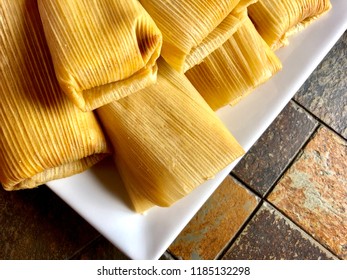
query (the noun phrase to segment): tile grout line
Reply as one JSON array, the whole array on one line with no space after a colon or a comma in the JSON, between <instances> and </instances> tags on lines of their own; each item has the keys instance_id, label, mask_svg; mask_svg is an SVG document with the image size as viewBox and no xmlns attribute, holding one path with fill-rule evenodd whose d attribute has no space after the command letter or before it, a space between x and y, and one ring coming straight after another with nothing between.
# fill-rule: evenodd
<instances>
[{"instance_id":1,"label":"tile grout line","mask_svg":"<svg viewBox=\"0 0 347 280\"><path fill-rule=\"evenodd\" d=\"M97 236L89 241L74 252L70 257L66 258L66 260L71 260L80 253L84 250L89 247L94 243L98 241L98 240L102 238L102 236L103 235L99 234Z\"/></svg>"},{"instance_id":2,"label":"tile grout line","mask_svg":"<svg viewBox=\"0 0 347 280\"><path fill-rule=\"evenodd\" d=\"M260 199L258 204L257 205L245 221L236 233L229 241L224 247L217 255L215 258L216 260L220 260L225 256L227 252L235 242L242 233L249 223L253 218L262 206L264 201L264 199L260 196L259 196L254 192L246 186L244 185L245 188L252 193L257 197ZM238 179L234 177L234 179ZM240 183L242 183L241 180Z\"/></svg>"},{"instance_id":3,"label":"tile grout line","mask_svg":"<svg viewBox=\"0 0 347 280\"><path fill-rule=\"evenodd\" d=\"M272 206L278 211L286 218L293 223L299 228L305 232L305 233L319 244L326 249L334 256L338 258L335 253L333 253L323 244L315 238L309 233L299 225L290 217L285 213L268 200L269 196L276 187L280 181L286 173L300 158L305 148L317 134L319 129L322 127L322 123L318 123L317 127L316 127L308 138L307 140L302 146L284 170L279 177L264 195L263 199L265 201L264 202L268 203Z\"/></svg>"},{"instance_id":4,"label":"tile grout line","mask_svg":"<svg viewBox=\"0 0 347 280\"><path fill-rule=\"evenodd\" d=\"M267 200L267 198L277 185L279 182L290 168L294 165L293 164L299 160L303 152L306 147L316 135L318 132L318 131L322 126L319 122L318 124L313 130L307 139L301 146L298 151L292 158L288 163L284 169L279 176L264 194L262 197L265 199L263 200Z\"/></svg>"},{"instance_id":5,"label":"tile grout line","mask_svg":"<svg viewBox=\"0 0 347 280\"><path fill-rule=\"evenodd\" d=\"M333 251L323 244L308 232L300 225L296 222L294 221L289 217L288 217L286 213L285 213L275 205L273 203L266 199L264 199L264 203L265 202L269 204L275 209L290 221L297 227L301 230L306 234L320 245L331 254L335 257L340 260L342 260L342 258L337 255Z\"/></svg>"},{"instance_id":6,"label":"tile grout line","mask_svg":"<svg viewBox=\"0 0 347 280\"><path fill-rule=\"evenodd\" d=\"M306 112L314 118L318 123L317 127L314 129L310 136L307 140L302 146L298 152L293 158L293 159L279 177L274 183L272 187L266 192L263 198L265 202L270 204L285 217L295 224L296 226L302 230L309 236L329 252L334 256L339 259L343 259L337 255L328 248L327 247L308 232L298 224L290 217L273 204L268 200L268 197L285 174L291 167L295 162L299 160L305 148L309 143L317 134L319 130L323 127L325 127L330 130L335 134L343 139L345 139L342 135L337 132L324 122L314 115L304 107L293 99L294 102Z\"/></svg>"},{"instance_id":7,"label":"tile grout line","mask_svg":"<svg viewBox=\"0 0 347 280\"><path fill-rule=\"evenodd\" d=\"M260 198L263 198L263 196L259 191L255 190L249 186L250 185L243 180L235 173L232 170L231 173L228 175L233 177L238 181L245 187L246 187L247 190L250 191Z\"/></svg>"},{"instance_id":8,"label":"tile grout line","mask_svg":"<svg viewBox=\"0 0 347 280\"><path fill-rule=\"evenodd\" d=\"M287 214L282 211L268 200L268 197L285 174L291 167L295 162L299 160L305 148L309 143L317 134L319 129L325 126L326 127L342 138L345 139L341 134L336 131L316 116L293 98L292 100L296 105L302 109L314 119L318 122L318 124L306 141L302 146L297 153L289 163L279 177L264 195L263 200L271 205L285 217L293 223L324 248L334 256L341 260L341 258L334 253L328 248L298 224L290 218Z\"/></svg>"},{"instance_id":9,"label":"tile grout line","mask_svg":"<svg viewBox=\"0 0 347 280\"><path fill-rule=\"evenodd\" d=\"M322 124L317 118L299 104L299 106L298 107L302 108L309 116L313 118L313 120L317 121L317 124L309 135L306 141L300 146L298 150L286 165L281 173L278 178L268 189L264 194L262 194L258 191L253 189L249 184L244 181L232 170L229 174L235 177L235 178L243 184L249 189L260 197L264 198L271 192L278 182L291 166L297 159L297 158L302 152L302 151L313 138L316 134L317 132L320 128ZM289 105L291 101L289 101L287 105ZM290 100L294 102L294 99ZM298 105L296 102L295 103L295 105Z\"/></svg>"},{"instance_id":10,"label":"tile grout line","mask_svg":"<svg viewBox=\"0 0 347 280\"><path fill-rule=\"evenodd\" d=\"M343 139L347 141L347 137L346 139L340 132L336 131L337 130L333 128L324 121L322 120L312 112L310 111L304 106L296 100L295 100L293 96L292 100L295 104L307 113L318 122L322 125L326 127L332 131L336 134L338 135Z\"/></svg>"},{"instance_id":11,"label":"tile grout line","mask_svg":"<svg viewBox=\"0 0 347 280\"><path fill-rule=\"evenodd\" d=\"M180 260L176 255L169 250L169 247L165 252L174 260Z\"/></svg>"},{"instance_id":12,"label":"tile grout line","mask_svg":"<svg viewBox=\"0 0 347 280\"><path fill-rule=\"evenodd\" d=\"M319 123L317 125L312 131L309 135L307 139L300 147L297 152L287 164L281 173L271 186L268 189L264 194L262 194L258 191L253 189L249 184L245 182L237 175L232 170L230 174L243 184L246 187L254 193L263 199L267 199L266 198L272 191L278 183L283 176L298 159L301 155L303 151L308 144L314 137L323 124Z\"/></svg>"},{"instance_id":13,"label":"tile grout line","mask_svg":"<svg viewBox=\"0 0 347 280\"><path fill-rule=\"evenodd\" d=\"M286 166L283 171L278 178L266 192L264 195L261 194L257 191L253 189L245 182L235 174L231 171L229 175L236 179L246 187L246 189L250 191L260 198L260 202L250 215L246 220L242 226L237 232L233 238L228 242L223 250L217 255L216 259L221 259L227 252L242 233L246 227L256 214L264 203L264 202L268 202L267 197L272 191L278 183L283 176L289 169L300 157L304 149L317 133L320 127L321 127L321 123L318 121L316 126L311 133L307 139L299 149L297 153L293 157ZM281 212L286 218L293 222L290 217ZM306 110L305 110L311 117L313 115ZM312 119L317 119L314 115ZM320 242L317 242L321 245L325 248Z\"/></svg>"}]
</instances>

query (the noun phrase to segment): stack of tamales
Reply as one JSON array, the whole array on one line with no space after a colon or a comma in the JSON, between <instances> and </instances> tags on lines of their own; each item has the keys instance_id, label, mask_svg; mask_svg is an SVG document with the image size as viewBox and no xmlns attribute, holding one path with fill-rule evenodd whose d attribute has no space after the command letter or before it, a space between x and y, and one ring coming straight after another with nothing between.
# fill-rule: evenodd
<instances>
[{"instance_id":1,"label":"stack of tamales","mask_svg":"<svg viewBox=\"0 0 347 280\"><path fill-rule=\"evenodd\" d=\"M157 83L134 93L128 92L128 96L100 107L97 112L114 148L114 157L123 180L137 211L145 211L149 206L156 205L166 206L170 205L208 179L212 177L245 152L223 125L206 103L186 79L184 75L176 72L162 62L159 68L159 77ZM41 0L39 5L47 40L50 47L56 71L58 77L67 72L70 77L79 70L85 76L90 71L88 67L82 68L77 63L65 65L69 60L60 61L59 57L72 53L70 59L77 61L82 60L76 53L63 48L53 49L56 44L64 46L63 42L76 41L81 38L88 40L94 40L93 34L97 32L87 24L96 25L94 14L87 13L87 5L82 1L77 2L56 0L47 1ZM147 17L139 16L132 26L134 30L138 27L144 32L157 29L147 27L140 27L142 19ZM153 44L162 40L154 39L148 34L143 47L153 48ZM100 9L102 15L105 8L110 14L113 6L97 3L95 9ZM102 73L104 65L97 64L92 66L93 73ZM121 57L118 61L128 59L127 51L119 51L117 55ZM114 2L116 14L120 5L128 5L129 1L123 1ZM74 32L72 36L67 36L68 31L63 32L65 26L73 27ZM85 50L85 56L93 57L94 49ZM126 72L128 65L116 62L116 67L123 67ZM111 37L123 43L115 32ZM88 95L94 96L94 94L86 91L83 96L86 100ZM110 68L107 73L111 75L114 69ZM136 50L142 50L141 44ZM144 34L137 34L137 39ZM79 19L83 13L83 21ZM128 37L130 31L125 30ZM139 5L136 0L132 3ZM159 47L155 44L155 50ZM72 42L69 46L74 47ZM97 90L103 91L102 87Z\"/></svg>"},{"instance_id":2,"label":"stack of tamales","mask_svg":"<svg viewBox=\"0 0 347 280\"><path fill-rule=\"evenodd\" d=\"M307 5L306 1L296 1L292 6L289 1L243 0L150 0L101 0L97 1L51 0L0 0L0 7L0 68L0 118L1 122L0 159L0 181L5 189L10 190L35 187L53 179L65 177L82 171L94 164L111 152L136 211L142 212L155 205L169 206L215 175L245 152L212 111L228 104L234 104L281 69L281 64L271 48L267 35L262 32L276 33L277 41L283 41L283 36L273 31L280 20L270 21L259 20L265 14L272 19L274 14L284 14L299 21L281 28L284 34L304 19L310 19L328 9ZM308 7L316 13L302 13ZM109 140L106 142L102 129ZM317 3L330 1L307 1Z\"/></svg>"}]
</instances>

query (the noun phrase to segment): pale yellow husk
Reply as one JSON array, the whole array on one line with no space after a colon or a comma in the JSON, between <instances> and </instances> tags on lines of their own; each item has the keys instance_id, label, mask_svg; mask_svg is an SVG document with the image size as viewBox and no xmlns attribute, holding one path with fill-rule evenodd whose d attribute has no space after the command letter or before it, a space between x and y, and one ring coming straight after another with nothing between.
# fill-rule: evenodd
<instances>
[{"instance_id":1,"label":"pale yellow husk","mask_svg":"<svg viewBox=\"0 0 347 280\"><path fill-rule=\"evenodd\" d=\"M229 104L234 105L261 84L269 79L282 68L281 62L261 37L250 20L245 12L243 22L234 35L221 47L211 54L200 64L187 71L186 75L213 110L216 110Z\"/></svg>"},{"instance_id":2,"label":"pale yellow husk","mask_svg":"<svg viewBox=\"0 0 347 280\"><path fill-rule=\"evenodd\" d=\"M149 15L137 0L100 0L96 1L82 0L78 1L72 0L39 0L39 9L47 40L53 60L56 74L61 87L79 108L85 111L91 110L135 92L155 82L157 69L155 62L160 54L162 39L161 33Z\"/></svg>"},{"instance_id":3,"label":"pale yellow husk","mask_svg":"<svg viewBox=\"0 0 347 280\"><path fill-rule=\"evenodd\" d=\"M115 157L116 163L134 206L136 212L142 212L154 205L169 206L189 193L195 188L207 180L213 178L217 173L244 153L242 148L183 74L177 72L160 59L159 64L158 82L156 84L120 100L99 108L97 111L116 152Z\"/></svg>"},{"instance_id":4,"label":"pale yellow husk","mask_svg":"<svg viewBox=\"0 0 347 280\"><path fill-rule=\"evenodd\" d=\"M192 67L200 62L210 53L221 46L235 31L235 22L238 22L234 15L249 4L255 2L255 0L203 0L199 1L191 0L140 0L141 3L153 18L163 34L163 40L162 57L175 69L180 72L185 72Z\"/></svg>"},{"instance_id":5,"label":"pale yellow husk","mask_svg":"<svg viewBox=\"0 0 347 280\"><path fill-rule=\"evenodd\" d=\"M294 33L301 30L317 18L331 9L331 5L330 0L260 0L249 7L249 15L256 27L258 31L271 48L275 50L288 44L288 37Z\"/></svg>"},{"instance_id":6,"label":"pale yellow husk","mask_svg":"<svg viewBox=\"0 0 347 280\"><path fill-rule=\"evenodd\" d=\"M0 117L0 181L5 190L15 190L35 187L51 180L69 176L83 171L106 156L109 152L107 143L95 116L93 113L84 113L71 103L67 96L62 92L56 79L44 35L40 19L36 0L2 0L0 4Z\"/></svg>"}]
</instances>

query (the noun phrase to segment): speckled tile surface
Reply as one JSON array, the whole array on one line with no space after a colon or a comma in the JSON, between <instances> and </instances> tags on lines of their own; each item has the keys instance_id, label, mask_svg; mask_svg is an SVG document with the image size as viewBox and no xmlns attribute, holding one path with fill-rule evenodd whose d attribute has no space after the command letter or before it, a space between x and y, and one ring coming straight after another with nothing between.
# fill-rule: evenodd
<instances>
[{"instance_id":1,"label":"speckled tile surface","mask_svg":"<svg viewBox=\"0 0 347 280\"><path fill-rule=\"evenodd\" d=\"M268 191L278 179L303 145L311 135L317 126L317 122L303 110L291 101L262 136L249 151L235 168L232 173L234 174L254 190L262 195Z\"/></svg>"},{"instance_id":2,"label":"speckled tile surface","mask_svg":"<svg viewBox=\"0 0 347 280\"><path fill-rule=\"evenodd\" d=\"M80 248L85 244L96 238L99 234L86 222L50 190L46 187L41 187L34 190L28 190L12 192L7 192L0 188L0 223L1 227L0 238L0 259L64 259L69 258Z\"/></svg>"},{"instance_id":3,"label":"speckled tile surface","mask_svg":"<svg viewBox=\"0 0 347 280\"><path fill-rule=\"evenodd\" d=\"M282 259L291 260L295 259L299 260L310 259L334 259L335 257L318 243L267 203L265 203L258 211L235 242L222 259L237 260L269 260Z\"/></svg>"},{"instance_id":4,"label":"speckled tile surface","mask_svg":"<svg viewBox=\"0 0 347 280\"><path fill-rule=\"evenodd\" d=\"M184 259L215 259L241 227L256 207L259 201L257 197L246 189L229 175L222 184L204 205L169 248L169 251L174 254L177 258Z\"/></svg>"},{"instance_id":5,"label":"speckled tile surface","mask_svg":"<svg viewBox=\"0 0 347 280\"><path fill-rule=\"evenodd\" d=\"M331 127L346 139L347 137L347 33L346 31L342 37L316 69L295 96L295 100Z\"/></svg>"},{"instance_id":6,"label":"speckled tile surface","mask_svg":"<svg viewBox=\"0 0 347 280\"><path fill-rule=\"evenodd\" d=\"M347 259L347 147L347 142L328 129L323 127L318 132L304 150L303 154L285 174L269 197L269 200L309 233L341 258Z\"/></svg>"}]
</instances>

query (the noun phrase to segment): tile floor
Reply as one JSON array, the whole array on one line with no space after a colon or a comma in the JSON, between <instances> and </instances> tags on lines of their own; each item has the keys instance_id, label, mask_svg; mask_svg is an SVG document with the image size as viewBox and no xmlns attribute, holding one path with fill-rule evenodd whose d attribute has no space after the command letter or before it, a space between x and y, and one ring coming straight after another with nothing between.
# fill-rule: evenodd
<instances>
[{"instance_id":1,"label":"tile floor","mask_svg":"<svg viewBox=\"0 0 347 280\"><path fill-rule=\"evenodd\" d=\"M171 245L161 259L347 259L347 46L347 34L346 32L278 117L191 221ZM8 193L0 189L0 259L128 259L113 246L53 193L44 186L35 190Z\"/></svg>"}]
</instances>

